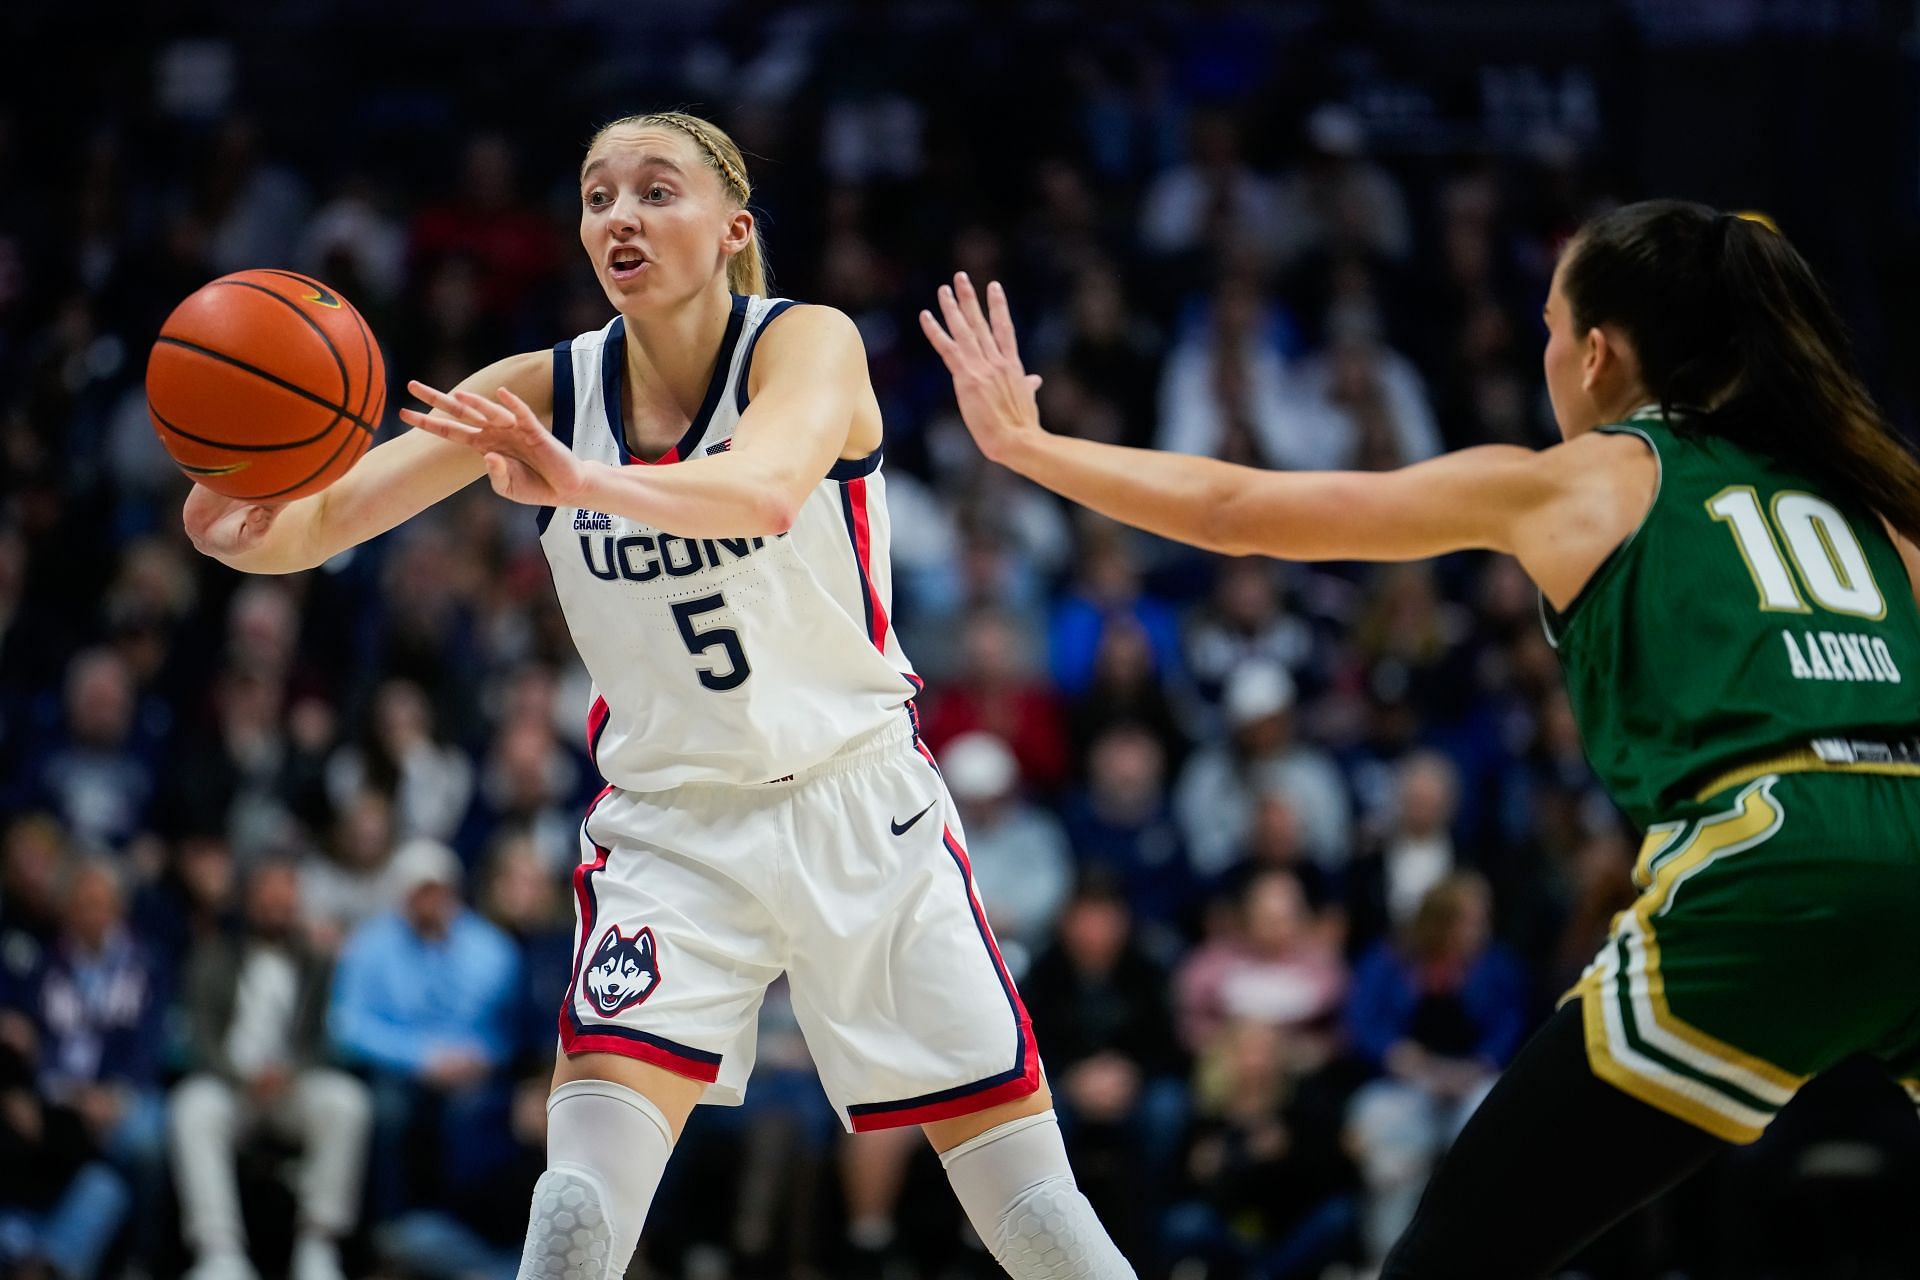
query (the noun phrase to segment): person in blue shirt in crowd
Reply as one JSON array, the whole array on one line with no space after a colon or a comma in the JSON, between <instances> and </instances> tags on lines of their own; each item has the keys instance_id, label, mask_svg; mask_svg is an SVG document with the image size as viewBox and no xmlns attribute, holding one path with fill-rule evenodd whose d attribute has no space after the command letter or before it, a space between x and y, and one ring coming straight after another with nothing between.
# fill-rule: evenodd
<instances>
[{"instance_id":1,"label":"person in blue shirt in crowd","mask_svg":"<svg viewBox=\"0 0 1920 1280\"><path fill-rule=\"evenodd\" d=\"M337 963L328 1026L338 1053L368 1076L375 1096L370 1190L377 1220L391 1217L404 1206L448 1207L510 1153L508 1064L512 1058L520 960L507 935L462 903L462 865L451 849L433 840L415 839L397 849L390 870L400 907L370 919L348 938Z\"/></svg>"}]
</instances>

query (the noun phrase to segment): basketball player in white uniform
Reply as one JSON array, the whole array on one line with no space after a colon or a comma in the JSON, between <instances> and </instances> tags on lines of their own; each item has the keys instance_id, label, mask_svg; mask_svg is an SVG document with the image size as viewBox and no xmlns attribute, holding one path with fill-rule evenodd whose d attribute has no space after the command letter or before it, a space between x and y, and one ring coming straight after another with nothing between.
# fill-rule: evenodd
<instances>
[{"instance_id":1,"label":"basketball player in white uniform","mask_svg":"<svg viewBox=\"0 0 1920 1280\"><path fill-rule=\"evenodd\" d=\"M961 824L911 718L918 682L892 630L880 421L857 331L840 312L767 299L743 159L726 134L696 117L669 113L629 118L600 130L581 169L582 240L618 316L601 330L484 368L449 394L411 383L432 412L401 411L417 431L376 448L328 491L278 508L238 503L197 487L186 504L186 527L200 549L244 571L295 572L390 528L484 473L501 495L533 507L561 603L594 685L586 738L607 785L581 825L576 966L558 1018L562 1056L549 1105L549 1167L535 1188L521 1277L609 1280L624 1272L675 1139L696 1102L739 1102L753 1062L755 1016L766 985L783 971L828 1094L851 1130L922 1124L974 1226L1009 1273L1024 1280L1132 1277L1072 1180L1028 1019L974 893Z\"/></svg>"}]
</instances>

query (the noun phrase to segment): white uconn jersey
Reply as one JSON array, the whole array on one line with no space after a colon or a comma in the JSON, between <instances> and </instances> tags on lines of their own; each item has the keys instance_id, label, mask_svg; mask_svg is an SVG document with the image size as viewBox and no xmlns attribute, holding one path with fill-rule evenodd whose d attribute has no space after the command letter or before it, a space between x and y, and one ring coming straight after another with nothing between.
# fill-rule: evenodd
<instances>
[{"instance_id":1,"label":"white uconn jersey","mask_svg":"<svg viewBox=\"0 0 1920 1280\"><path fill-rule=\"evenodd\" d=\"M631 791L658 791L693 782L752 784L774 781L827 760L853 741L900 717L919 685L890 625L889 525L878 449L866 459L839 462L807 498L788 533L775 537L685 539L631 519L583 508L542 509L540 538L574 642L594 683L587 733L590 753L605 779ZM624 320L555 347L554 433L579 458L615 465L666 465L725 451L747 401L748 370L759 331L792 303L737 295L702 408L679 443L656 463L645 463L628 452L624 419Z\"/></svg>"}]
</instances>

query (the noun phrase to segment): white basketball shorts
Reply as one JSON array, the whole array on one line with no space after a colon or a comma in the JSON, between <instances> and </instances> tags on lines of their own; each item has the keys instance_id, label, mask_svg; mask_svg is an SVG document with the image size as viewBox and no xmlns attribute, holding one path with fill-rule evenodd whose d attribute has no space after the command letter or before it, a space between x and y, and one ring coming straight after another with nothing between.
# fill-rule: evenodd
<instances>
[{"instance_id":1,"label":"white basketball shorts","mask_svg":"<svg viewBox=\"0 0 1920 1280\"><path fill-rule=\"evenodd\" d=\"M704 1103L739 1104L753 1065L757 1014L766 987L785 970L796 1014L828 1095L849 1129L859 1131L942 1120L1027 1096L1039 1088L1040 1064L1028 1014L1005 967L974 888L961 825L936 767L903 713L899 721L856 742L834 759L791 778L752 787L697 783L653 794L606 788L582 823L582 863L573 874L579 928L572 979L559 1019L563 1051L623 1054L708 1084Z\"/></svg>"}]
</instances>

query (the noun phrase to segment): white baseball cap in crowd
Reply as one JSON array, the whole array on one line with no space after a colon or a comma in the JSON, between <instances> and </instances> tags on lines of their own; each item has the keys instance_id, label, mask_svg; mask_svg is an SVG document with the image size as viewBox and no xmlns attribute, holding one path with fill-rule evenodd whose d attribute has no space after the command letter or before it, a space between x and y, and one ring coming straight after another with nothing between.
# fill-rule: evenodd
<instances>
[{"instance_id":1,"label":"white baseball cap in crowd","mask_svg":"<svg viewBox=\"0 0 1920 1280\"><path fill-rule=\"evenodd\" d=\"M464 869L457 855L445 844L428 838L416 837L401 844L394 854L388 872L395 890L402 899L423 885L438 884L458 891L463 883Z\"/></svg>"},{"instance_id":2,"label":"white baseball cap in crowd","mask_svg":"<svg viewBox=\"0 0 1920 1280\"><path fill-rule=\"evenodd\" d=\"M1273 661L1253 660L1236 667L1226 682L1223 706L1228 723L1236 729L1288 710L1294 705L1296 695L1295 683L1285 667Z\"/></svg>"},{"instance_id":3,"label":"white baseball cap in crowd","mask_svg":"<svg viewBox=\"0 0 1920 1280\"><path fill-rule=\"evenodd\" d=\"M988 800L1004 795L1015 789L1019 778L1018 764L1011 750L1003 740L994 734L976 731L957 736L946 744L939 756L941 773L951 793L959 800Z\"/></svg>"}]
</instances>

